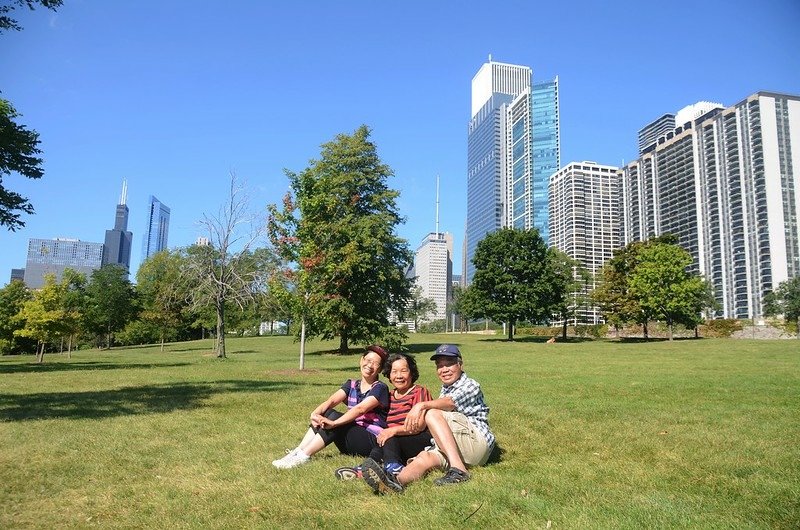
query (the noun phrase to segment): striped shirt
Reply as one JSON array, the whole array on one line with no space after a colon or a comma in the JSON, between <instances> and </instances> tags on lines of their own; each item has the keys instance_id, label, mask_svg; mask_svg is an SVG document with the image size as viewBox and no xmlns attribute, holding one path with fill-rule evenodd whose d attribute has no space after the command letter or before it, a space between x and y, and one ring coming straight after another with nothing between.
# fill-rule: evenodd
<instances>
[{"instance_id":1,"label":"striped shirt","mask_svg":"<svg viewBox=\"0 0 800 530\"><path fill-rule=\"evenodd\" d=\"M390 393L390 405L386 423L390 427L403 425L408 413L415 404L424 401L429 401L432 399L430 393L426 387L418 385L414 385L410 392L400 397L395 397L395 392Z\"/></svg>"},{"instance_id":2,"label":"striped shirt","mask_svg":"<svg viewBox=\"0 0 800 530\"><path fill-rule=\"evenodd\" d=\"M491 431L488 424L488 418L489 408L485 403L482 391L478 382L468 377L463 371L461 375L451 386L442 386L440 397L450 397L453 401L455 405L455 410L465 415L472 425L486 438L487 444L491 447L495 442L495 436Z\"/></svg>"},{"instance_id":3,"label":"striped shirt","mask_svg":"<svg viewBox=\"0 0 800 530\"><path fill-rule=\"evenodd\" d=\"M367 392L363 393L360 390L360 380L346 380L341 388L347 395L347 408L349 409L364 401L367 397L374 396L378 401L379 405L371 410L359 416L355 420L356 424L363 427L369 432L377 436L386 426L386 417L389 405L389 393L387 385L380 381L375 381Z\"/></svg>"}]
</instances>

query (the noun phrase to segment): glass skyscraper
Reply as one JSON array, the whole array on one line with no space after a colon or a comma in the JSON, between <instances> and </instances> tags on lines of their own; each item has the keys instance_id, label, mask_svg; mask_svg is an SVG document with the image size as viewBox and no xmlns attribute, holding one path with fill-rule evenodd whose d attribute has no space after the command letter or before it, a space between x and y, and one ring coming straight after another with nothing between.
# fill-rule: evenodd
<instances>
[{"instance_id":1,"label":"glass skyscraper","mask_svg":"<svg viewBox=\"0 0 800 530\"><path fill-rule=\"evenodd\" d=\"M530 67L493 62L490 58L472 79L472 113L468 128L467 216L466 220L464 282L470 283L474 274L472 259L478 243L488 234L504 227L537 228L546 242L548 235L548 190L549 176L559 169L560 159L558 93L558 79L532 85L532 72Z\"/></svg>"},{"instance_id":2,"label":"glass skyscraper","mask_svg":"<svg viewBox=\"0 0 800 530\"><path fill-rule=\"evenodd\" d=\"M144 235L141 260L144 261L152 255L167 248L170 213L170 208L165 205L155 197L150 195L148 205L147 226Z\"/></svg>"}]
</instances>

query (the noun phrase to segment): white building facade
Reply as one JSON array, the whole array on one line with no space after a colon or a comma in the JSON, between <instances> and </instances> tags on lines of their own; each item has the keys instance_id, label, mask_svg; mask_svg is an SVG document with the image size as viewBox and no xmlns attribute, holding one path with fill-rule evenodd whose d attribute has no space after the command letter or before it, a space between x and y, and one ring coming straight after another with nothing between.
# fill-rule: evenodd
<instances>
[{"instance_id":1,"label":"white building facade","mask_svg":"<svg viewBox=\"0 0 800 530\"><path fill-rule=\"evenodd\" d=\"M768 92L759 92L728 108L706 102L692 109L689 120L659 138L639 159L624 168L622 186L624 218L622 244L668 233L676 235L681 246L693 255L693 269L712 284L717 305L716 317L748 319L762 317L764 296L783 282L800 274L800 229L798 225L800 198L800 97Z\"/></svg>"},{"instance_id":2,"label":"white building facade","mask_svg":"<svg viewBox=\"0 0 800 530\"><path fill-rule=\"evenodd\" d=\"M415 256L414 272L416 276L416 284L421 288L423 297L433 299L436 305L436 311L427 317L423 322L445 319L447 315L447 307L452 295L452 272L453 238L451 234L446 232L434 232L428 234L417 249Z\"/></svg>"},{"instance_id":3,"label":"white building facade","mask_svg":"<svg viewBox=\"0 0 800 530\"><path fill-rule=\"evenodd\" d=\"M556 248L581 264L590 275L590 279L581 286L580 290L571 294L576 309L574 318L570 319L569 324L596 324L602 322L599 310L588 303L587 296L595 287L603 264L613 257L613 251L621 246L620 228L621 224L620 196L621 173L619 168L590 162L573 162L551 175L549 187L550 206L550 246Z\"/></svg>"}]
</instances>

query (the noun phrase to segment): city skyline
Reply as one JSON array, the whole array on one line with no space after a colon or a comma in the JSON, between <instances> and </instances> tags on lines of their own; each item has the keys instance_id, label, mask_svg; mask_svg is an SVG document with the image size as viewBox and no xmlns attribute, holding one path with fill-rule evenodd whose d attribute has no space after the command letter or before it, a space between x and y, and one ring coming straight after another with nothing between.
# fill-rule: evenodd
<instances>
[{"instance_id":1,"label":"city skyline","mask_svg":"<svg viewBox=\"0 0 800 530\"><path fill-rule=\"evenodd\" d=\"M178 1L166 4L108 5L69 2L57 11L18 11L23 31L0 35L7 51L0 59L0 88L21 114L20 122L40 133L46 174L39 182L8 176L3 184L31 199L37 214L25 217L26 227L16 232L1 232L0 285L7 283L12 268L24 267L28 239L65 237L98 242L108 224L107 205L117 196L120 179L127 178L131 190L130 227L145 226L143 204L152 193L171 205L170 245L187 246L201 236L196 223L203 213L218 211L231 169L251 184L253 209L279 201L289 185L282 168L298 171L319 155L319 145L364 123L371 126L380 157L396 172L388 184L402 193L397 205L409 221L398 230L411 247L434 228L433 198L436 174L442 178L441 230L454 233L454 263L460 263L466 204L466 123L469 118L469 80L489 55L500 62L532 65L535 81L559 77L562 164L584 159L619 166L638 157L637 132L656 118L703 99L731 106L760 90L800 94L800 59L787 52L800 46L794 27L800 19L800 6L793 2L769 2L755 10L746 2L711 2L692 7L692 20L705 21L701 53L714 61L693 61L698 42L681 39L662 40L637 21L657 17L663 26L679 33L687 27L686 6L595 5L531 6L500 2L494 9L498 13L515 13L503 24L484 24L483 15L458 4L379 6L356 2L339 6L255 6L225 10ZM622 39L600 39L585 30L601 20L627 28ZM302 19L307 25L301 40L283 22ZM142 259L136 244L131 257L131 275ZM529 25L533 15L550 24ZM733 25L713 24L723 16Z\"/></svg>"}]
</instances>

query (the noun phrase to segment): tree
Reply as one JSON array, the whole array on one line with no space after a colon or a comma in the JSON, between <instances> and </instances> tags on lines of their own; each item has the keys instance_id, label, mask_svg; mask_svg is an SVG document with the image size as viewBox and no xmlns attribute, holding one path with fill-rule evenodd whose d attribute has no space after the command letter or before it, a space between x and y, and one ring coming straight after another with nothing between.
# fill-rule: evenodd
<instances>
[{"instance_id":1,"label":"tree","mask_svg":"<svg viewBox=\"0 0 800 530\"><path fill-rule=\"evenodd\" d=\"M339 338L339 352L347 352L351 341L365 342L383 339L387 334L394 337L388 320L390 313L401 314L410 295L410 282L404 274L413 258L406 242L395 234L395 229L402 221L395 202L400 192L389 189L386 182L393 173L379 158L375 144L369 141L370 130L363 125L351 135L340 134L332 141L322 145L321 157L299 173L285 170L291 185L280 210L275 204L270 206L269 236L283 259L297 265L296 277L297 295L306 326L301 327L310 337L321 336L326 339Z\"/></svg>"},{"instance_id":2,"label":"tree","mask_svg":"<svg viewBox=\"0 0 800 530\"><path fill-rule=\"evenodd\" d=\"M5 226L11 231L15 231L25 225L20 215L34 213L33 207L27 198L6 188L2 182L4 177L14 172L31 179L39 179L43 176L42 159L37 156L42 152L38 147L39 143L39 134L18 124L14 121L19 115L9 101L0 98L0 226Z\"/></svg>"},{"instance_id":3,"label":"tree","mask_svg":"<svg viewBox=\"0 0 800 530\"><path fill-rule=\"evenodd\" d=\"M64 315L62 304L65 283L57 283L53 274L46 274L45 279L45 285L33 293L33 297L24 303L22 308L16 318L20 322L24 322L24 326L14 331L15 335L31 338L37 341L37 348L36 355L37 363L42 363L47 345L64 331L63 325Z\"/></svg>"},{"instance_id":4,"label":"tree","mask_svg":"<svg viewBox=\"0 0 800 530\"><path fill-rule=\"evenodd\" d=\"M184 313L187 307L187 300L188 294L184 288L186 284L182 281L183 271L187 262L180 252L175 251L163 250L152 255L142 263L137 272L137 284L136 289L141 307L139 318L146 324L156 329L162 352L167 338L177 336L179 328L185 323Z\"/></svg>"},{"instance_id":5,"label":"tree","mask_svg":"<svg viewBox=\"0 0 800 530\"><path fill-rule=\"evenodd\" d=\"M581 307L585 307L588 300L588 286L591 281L591 275L580 263L557 249L549 249L549 255L551 262L551 267L558 286L557 292L562 292L563 296L555 301L555 313L562 322L562 338L566 340L567 336L568 322L570 318L576 318L577 312Z\"/></svg>"},{"instance_id":6,"label":"tree","mask_svg":"<svg viewBox=\"0 0 800 530\"><path fill-rule=\"evenodd\" d=\"M3 177L15 172L27 178L37 179L43 176L42 159L37 155L41 154L39 136L37 132L17 123L14 119L21 117L9 101L0 98L0 226L6 226L8 230L15 231L25 225L21 218L21 214L34 214L34 209L28 199L10 190L3 185ZM10 30L22 30L21 26L9 15L18 7L27 7L32 10L38 4L53 11L62 4L62 0L12 0L5 5L0 6L0 33Z\"/></svg>"},{"instance_id":7,"label":"tree","mask_svg":"<svg viewBox=\"0 0 800 530\"><path fill-rule=\"evenodd\" d=\"M473 259L476 271L466 297L468 306L475 316L485 316L497 321L507 323L508 340L512 341L516 323L520 321L546 321L564 295L564 286L557 281L546 245L536 229L526 230L504 228L488 235L478 243Z\"/></svg>"},{"instance_id":8,"label":"tree","mask_svg":"<svg viewBox=\"0 0 800 530\"><path fill-rule=\"evenodd\" d=\"M686 269L692 262L691 254L676 245L656 242L645 246L639 253L639 260L630 275L629 284L632 296L638 300L642 308L648 313L667 322L669 340L673 340L673 329L675 322L694 326L698 323L701 310L706 306L707 285L700 277L690 274Z\"/></svg>"},{"instance_id":9,"label":"tree","mask_svg":"<svg viewBox=\"0 0 800 530\"><path fill-rule=\"evenodd\" d=\"M87 329L105 337L106 347L110 349L112 345L114 333L123 329L129 321L135 317L137 310L134 290L127 276L127 272L123 267L113 264L109 264L93 271L89 282L86 288L87 304L85 321Z\"/></svg>"},{"instance_id":10,"label":"tree","mask_svg":"<svg viewBox=\"0 0 800 530\"><path fill-rule=\"evenodd\" d=\"M72 349L76 337L83 327L87 305L86 292L86 276L83 274L67 267L63 272L61 281L62 287L61 308L63 312L62 317L62 330L68 341L68 346L67 353L70 358Z\"/></svg>"},{"instance_id":11,"label":"tree","mask_svg":"<svg viewBox=\"0 0 800 530\"><path fill-rule=\"evenodd\" d=\"M248 304L254 302L259 286L266 283L251 254L251 250L263 233L264 226L249 210L246 188L231 171L228 197L216 215L203 214L200 224L204 227L209 239L209 245L202 246L194 245L188 249L188 261L187 280L194 284L190 291L192 308L212 307L216 316L216 333L215 352L218 358L226 358L225 341L225 317L226 305L233 305L243 309Z\"/></svg>"},{"instance_id":12,"label":"tree","mask_svg":"<svg viewBox=\"0 0 800 530\"><path fill-rule=\"evenodd\" d=\"M657 243L676 244L677 238L669 233L651 239L645 242L639 241L631 242L624 247L614 251L613 256L603 267L600 272L599 283L592 293L590 299L598 306L606 321L617 329L630 321L642 325L644 339L648 339L648 323L654 316L647 307L643 307L640 301L630 289L629 280L633 271L640 261L640 251L649 245Z\"/></svg>"},{"instance_id":13,"label":"tree","mask_svg":"<svg viewBox=\"0 0 800 530\"><path fill-rule=\"evenodd\" d=\"M800 338L800 276L796 276L779 284L778 288L774 291L770 292L765 296L764 313L769 316L782 314L787 322L796 322L798 327L798 338Z\"/></svg>"},{"instance_id":14,"label":"tree","mask_svg":"<svg viewBox=\"0 0 800 530\"><path fill-rule=\"evenodd\" d=\"M24 319L16 318L26 301L32 299L32 293L22 281L14 280L0 290L0 354L21 353L28 345L25 338L13 332L23 328L25 324Z\"/></svg>"},{"instance_id":15,"label":"tree","mask_svg":"<svg viewBox=\"0 0 800 530\"><path fill-rule=\"evenodd\" d=\"M437 306L433 299L425 297L420 286L414 286L411 292L411 296L408 304L401 314L401 321L413 320L415 331L419 332L419 321L423 321L427 319L430 314L436 311Z\"/></svg>"},{"instance_id":16,"label":"tree","mask_svg":"<svg viewBox=\"0 0 800 530\"><path fill-rule=\"evenodd\" d=\"M0 6L0 33L10 30L20 31L22 28L16 20L9 15L18 7L26 7L33 11L37 4L54 11L63 4L63 0L9 0L6 5Z\"/></svg>"}]
</instances>

